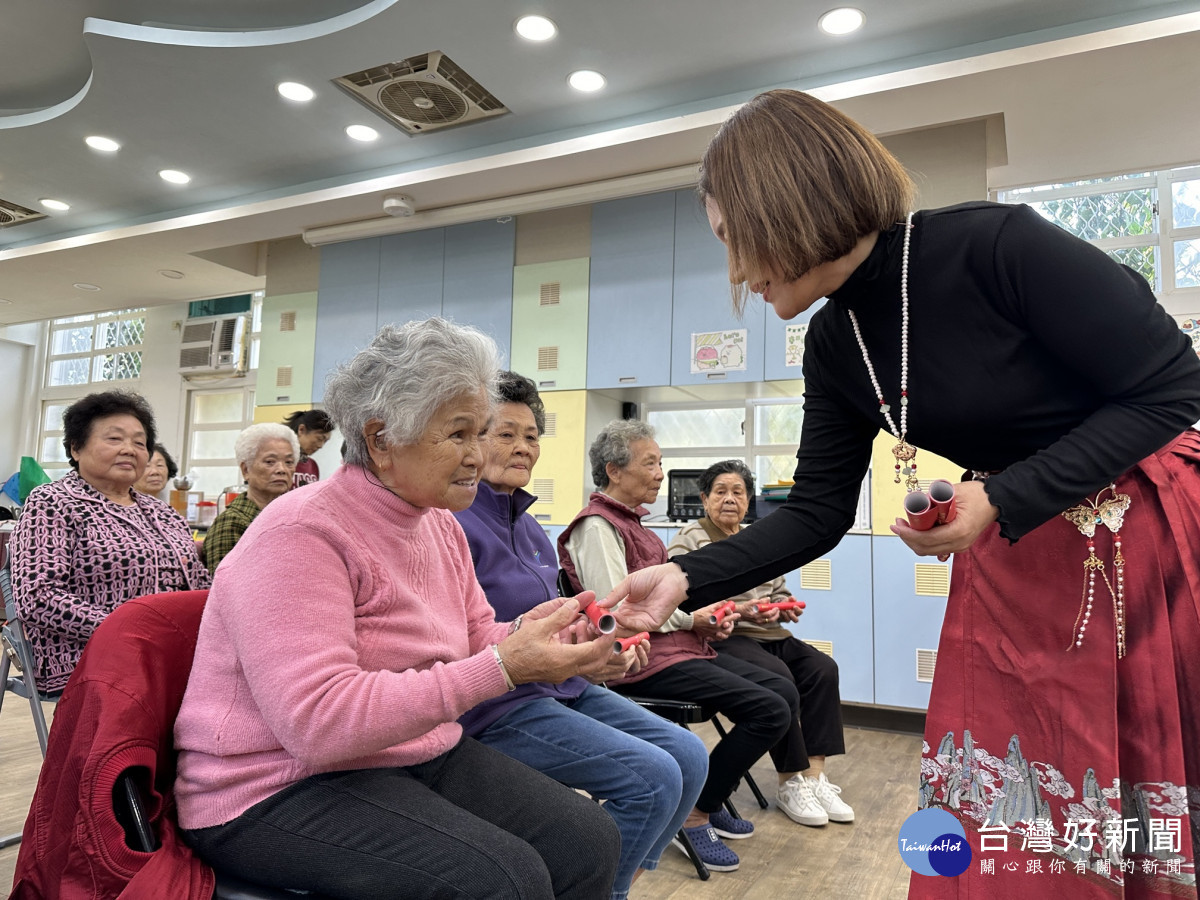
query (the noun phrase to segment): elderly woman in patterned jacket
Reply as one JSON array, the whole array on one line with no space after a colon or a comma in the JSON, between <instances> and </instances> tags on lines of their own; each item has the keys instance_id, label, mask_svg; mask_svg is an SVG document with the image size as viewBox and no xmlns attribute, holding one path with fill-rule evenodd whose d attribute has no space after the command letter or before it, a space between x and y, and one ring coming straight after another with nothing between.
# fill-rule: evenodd
<instances>
[{"instance_id":1,"label":"elderly woman in patterned jacket","mask_svg":"<svg viewBox=\"0 0 1200 900\"><path fill-rule=\"evenodd\" d=\"M11 543L14 602L32 644L36 665L35 679L40 691L51 696L61 692L93 631L113 609L128 599L159 592L206 588L210 577L199 557L186 522L165 503L132 489L145 470L156 435L153 413L144 398L136 394L114 391L90 394L68 407L63 416L64 442L73 471L57 481L34 489L28 499Z\"/></svg>"}]
</instances>

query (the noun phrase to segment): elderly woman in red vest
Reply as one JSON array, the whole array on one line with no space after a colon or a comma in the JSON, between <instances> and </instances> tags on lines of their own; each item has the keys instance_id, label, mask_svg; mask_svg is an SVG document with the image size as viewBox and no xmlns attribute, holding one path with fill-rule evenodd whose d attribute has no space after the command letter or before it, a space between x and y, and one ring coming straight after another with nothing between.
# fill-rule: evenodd
<instances>
[{"instance_id":1,"label":"elderly woman in red vest","mask_svg":"<svg viewBox=\"0 0 1200 900\"><path fill-rule=\"evenodd\" d=\"M736 615L715 626L708 623L716 604L691 613L676 612L652 638L648 665L609 687L631 695L699 702L713 706L735 726L710 752L708 779L684 827L702 860L714 871L735 871L740 858L720 840L750 838L754 829L751 822L735 818L722 808L740 778L763 754L770 752L778 769L789 757L789 728L798 715L799 697L794 684L774 673L730 655L717 655L708 642L727 638ZM558 540L560 562L576 590L593 590L602 597L631 572L668 561L667 550L661 540L641 524L663 481L660 450L650 426L638 420L617 420L606 425L589 450L597 490Z\"/></svg>"}]
</instances>

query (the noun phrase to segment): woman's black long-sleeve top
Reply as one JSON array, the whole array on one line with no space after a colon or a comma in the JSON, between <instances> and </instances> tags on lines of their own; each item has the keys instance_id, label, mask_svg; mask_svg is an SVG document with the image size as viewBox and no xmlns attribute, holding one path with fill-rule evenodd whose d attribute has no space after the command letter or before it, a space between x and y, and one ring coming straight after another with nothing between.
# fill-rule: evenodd
<instances>
[{"instance_id":1,"label":"woman's black long-sleeve top","mask_svg":"<svg viewBox=\"0 0 1200 900\"><path fill-rule=\"evenodd\" d=\"M1093 493L1200 419L1200 361L1174 320L1159 306L1145 280L1097 249L1049 223L1028 207L971 203L914 215L909 272L908 441L971 470L995 472L986 483L989 499L1000 511L1001 534L1013 541ZM901 320L900 279L904 228L901 223L882 233L868 257L811 319L804 354L804 418L794 486L786 503L751 529L675 560L689 575L689 597L681 607L690 610L742 591L805 564L834 548L851 524L876 433L886 425L846 311L854 309L884 397L899 424Z\"/></svg>"}]
</instances>

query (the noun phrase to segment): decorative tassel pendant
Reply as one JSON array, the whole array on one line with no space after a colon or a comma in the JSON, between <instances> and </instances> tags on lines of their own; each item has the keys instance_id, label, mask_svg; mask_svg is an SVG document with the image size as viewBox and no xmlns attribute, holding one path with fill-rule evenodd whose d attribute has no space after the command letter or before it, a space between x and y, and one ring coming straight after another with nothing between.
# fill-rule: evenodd
<instances>
[{"instance_id":1,"label":"decorative tassel pendant","mask_svg":"<svg viewBox=\"0 0 1200 900\"><path fill-rule=\"evenodd\" d=\"M919 488L916 472L917 466L914 460L918 450L902 437L897 444L892 447L891 451L896 460L894 483L900 483L902 474L905 478L904 481L907 491L911 493Z\"/></svg>"},{"instance_id":2,"label":"decorative tassel pendant","mask_svg":"<svg viewBox=\"0 0 1200 900\"><path fill-rule=\"evenodd\" d=\"M1066 650L1081 647L1094 604L1095 581L1098 572L1113 601L1117 655L1119 660L1126 655L1126 614L1124 584L1124 573L1126 562L1121 550L1120 530L1123 524L1123 518L1131 503L1130 495L1117 493L1114 484L1097 494L1097 500L1086 499L1086 503L1069 509L1061 514L1087 538L1088 557L1084 560L1085 582L1084 591L1072 634L1072 641ZM1114 549L1113 568L1115 587L1106 574L1104 562L1095 555L1094 534L1099 524L1105 525L1114 535ZM1106 491L1112 492L1112 497L1101 502L1098 498Z\"/></svg>"}]
</instances>

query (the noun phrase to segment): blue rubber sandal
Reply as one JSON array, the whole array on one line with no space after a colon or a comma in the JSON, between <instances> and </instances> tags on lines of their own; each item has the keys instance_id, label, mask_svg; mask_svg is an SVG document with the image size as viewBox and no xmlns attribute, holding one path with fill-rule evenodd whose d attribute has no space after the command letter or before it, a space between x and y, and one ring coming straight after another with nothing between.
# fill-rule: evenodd
<instances>
[{"instance_id":1,"label":"blue rubber sandal","mask_svg":"<svg viewBox=\"0 0 1200 900\"><path fill-rule=\"evenodd\" d=\"M721 872L735 871L741 865L738 856L723 843L711 825L704 825L691 828L683 828L699 858L710 871ZM686 850L680 839L676 838L671 843L686 854Z\"/></svg>"}]
</instances>

